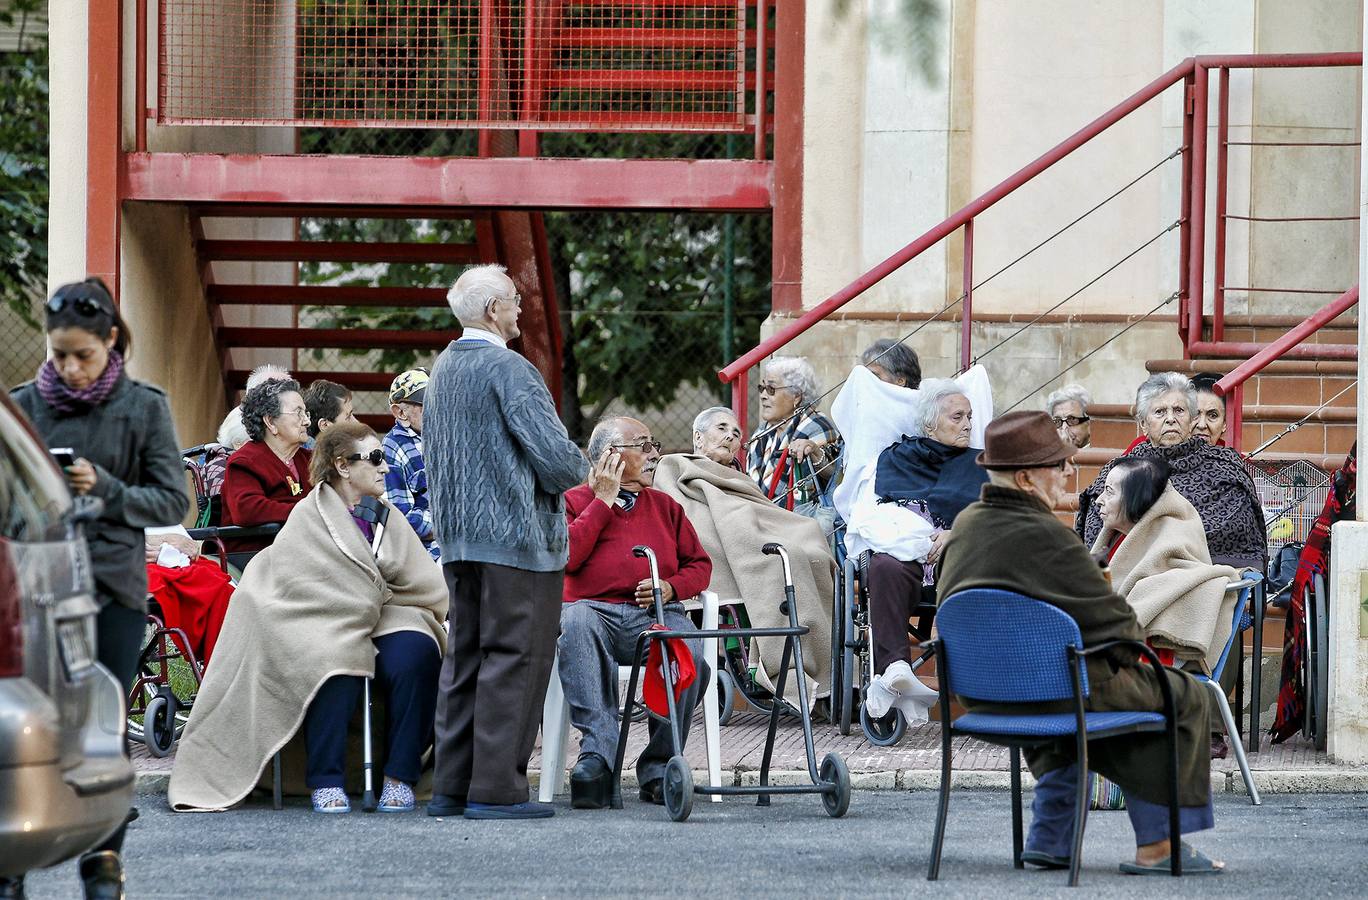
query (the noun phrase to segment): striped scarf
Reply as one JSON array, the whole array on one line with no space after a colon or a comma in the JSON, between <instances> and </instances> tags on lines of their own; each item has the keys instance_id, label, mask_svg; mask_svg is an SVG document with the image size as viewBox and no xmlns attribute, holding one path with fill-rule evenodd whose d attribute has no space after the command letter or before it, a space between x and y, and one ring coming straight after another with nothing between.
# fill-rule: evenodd
<instances>
[{"instance_id":1,"label":"striped scarf","mask_svg":"<svg viewBox=\"0 0 1368 900\"><path fill-rule=\"evenodd\" d=\"M122 355L117 351L110 351L107 365L99 377L88 387L77 390L70 388L61 378L52 360L45 361L38 372L36 383L39 394L46 403L59 413L64 414L80 413L100 405L109 397L123 373L124 364Z\"/></svg>"}]
</instances>

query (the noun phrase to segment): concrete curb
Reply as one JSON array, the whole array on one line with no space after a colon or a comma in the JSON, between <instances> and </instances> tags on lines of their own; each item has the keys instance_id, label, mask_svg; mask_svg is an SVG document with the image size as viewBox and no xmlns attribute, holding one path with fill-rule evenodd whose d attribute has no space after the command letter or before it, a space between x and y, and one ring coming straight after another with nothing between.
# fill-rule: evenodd
<instances>
[{"instance_id":1,"label":"concrete curb","mask_svg":"<svg viewBox=\"0 0 1368 900\"><path fill-rule=\"evenodd\" d=\"M1296 770L1255 770L1252 774L1260 794L1368 793L1368 767L1327 767ZM852 787L859 790L937 791L940 784L940 771L936 769L901 769L890 771L851 773ZM953 773L955 790L1008 790L1010 786L1009 772L1000 770L984 771L958 770ZM1242 777L1237 771L1212 771L1212 786L1215 793L1247 794ZM170 774L163 772L139 772L136 776L136 791L141 794L166 794ZM770 772L770 783L777 786L809 783L808 772L799 770L778 770ZM752 769L737 769L725 774L730 775L729 785L752 786L759 784L759 772ZM622 790L634 790L638 787L635 772L624 774ZM1030 790L1035 784L1030 772L1022 771L1022 787ZM707 771L695 770L695 784L707 783ZM529 771L529 780L534 790L539 784L539 772Z\"/></svg>"}]
</instances>

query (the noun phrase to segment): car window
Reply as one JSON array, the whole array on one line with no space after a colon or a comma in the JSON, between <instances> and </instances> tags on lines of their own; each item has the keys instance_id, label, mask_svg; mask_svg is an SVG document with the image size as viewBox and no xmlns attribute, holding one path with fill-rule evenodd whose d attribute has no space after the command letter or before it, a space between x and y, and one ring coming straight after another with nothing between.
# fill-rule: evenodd
<instances>
[{"instance_id":1,"label":"car window","mask_svg":"<svg viewBox=\"0 0 1368 900\"><path fill-rule=\"evenodd\" d=\"M63 535L62 515L71 502L63 481L48 457L47 449L38 443L10 405L0 403L0 537L23 542L59 540Z\"/></svg>"}]
</instances>

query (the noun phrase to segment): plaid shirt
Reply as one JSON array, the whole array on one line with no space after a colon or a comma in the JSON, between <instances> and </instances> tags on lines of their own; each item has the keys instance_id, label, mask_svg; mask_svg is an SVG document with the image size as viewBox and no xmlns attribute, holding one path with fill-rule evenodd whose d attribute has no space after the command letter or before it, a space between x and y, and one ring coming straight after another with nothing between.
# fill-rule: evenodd
<instances>
[{"instance_id":1,"label":"plaid shirt","mask_svg":"<svg viewBox=\"0 0 1368 900\"><path fill-rule=\"evenodd\" d=\"M822 413L813 412L795 422L791 420L782 424L762 437L753 444L747 456L747 472L767 495L775 476L776 467L783 453L794 439L807 439L823 446L828 464L820 475L825 484L835 472L835 461L842 451L842 439L834 423ZM818 500L818 491L809 478L800 477L795 479L794 505ZM774 498L783 497L788 490L788 474L786 470L774 494ZM799 473L806 477L808 470L805 465Z\"/></svg>"},{"instance_id":2,"label":"plaid shirt","mask_svg":"<svg viewBox=\"0 0 1368 900\"><path fill-rule=\"evenodd\" d=\"M422 437L403 424L396 421L395 427L383 438L382 447L389 469L385 477L386 497L405 517L425 544L433 560L440 560L440 549L434 540L432 516L427 493L427 478L424 465Z\"/></svg>"}]
</instances>

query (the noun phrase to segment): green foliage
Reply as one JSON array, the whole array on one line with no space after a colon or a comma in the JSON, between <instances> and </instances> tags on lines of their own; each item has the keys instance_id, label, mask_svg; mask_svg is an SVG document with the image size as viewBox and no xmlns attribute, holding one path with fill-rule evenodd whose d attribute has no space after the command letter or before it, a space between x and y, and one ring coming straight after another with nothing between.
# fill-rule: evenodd
<instances>
[{"instance_id":1,"label":"green foliage","mask_svg":"<svg viewBox=\"0 0 1368 900\"><path fill-rule=\"evenodd\" d=\"M46 36L33 25L47 5L39 0L13 0L0 11L0 23L19 29L19 37L14 45L0 48L0 192L0 286L0 299L36 329L39 325L34 315L34 300L44 294L47 269L48 151L48 60Z\"/></svg>"}]
</instances>

